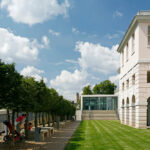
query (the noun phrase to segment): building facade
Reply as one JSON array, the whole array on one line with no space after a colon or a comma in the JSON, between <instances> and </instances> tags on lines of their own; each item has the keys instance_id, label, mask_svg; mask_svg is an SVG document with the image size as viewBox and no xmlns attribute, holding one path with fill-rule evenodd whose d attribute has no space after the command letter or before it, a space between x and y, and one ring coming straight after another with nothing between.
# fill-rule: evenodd
<instances>
[{"instance_id":1,"label":"building facade","mask_svg":"<svg viewBox=\"0 0 150 150\"><path fill-rule=\"evenodd\" d=\"M120 67L119 94L119 102L118 104L121 123L127 125L137 128L147 128L150 124L150 11L141 11L137 13L137 14L133 19L122 40L119 46L117 51L120 53Z\"/></svg>"},{"instance_id":2,"label":"building facade","mask_svg":"<svg viewBox=\"0 0 150 150\"><path fill-rule=\"evenodd\" d=\"M118 96L114 95L82 95L81 98L81 109L84 110L117 110L118 108Z\"/></svg>"},{"instance_id":3,"label":"building facade","mask_svg":"<svg viewBox=\"0 0 150 150\"><path fill-rule=\"evenodd\" d=\"M81 95L81 109L76 111L76 120L118 120L118 95L116 94L112 95Z\"/></svg>"}]
</instances>

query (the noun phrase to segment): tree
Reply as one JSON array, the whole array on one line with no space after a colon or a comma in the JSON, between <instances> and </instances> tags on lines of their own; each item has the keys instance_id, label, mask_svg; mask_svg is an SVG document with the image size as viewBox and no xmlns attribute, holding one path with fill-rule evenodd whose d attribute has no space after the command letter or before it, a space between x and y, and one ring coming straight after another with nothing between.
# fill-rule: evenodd
<instances>
[{"instance_id":1,"label":"tree","mask_svg":"<svg viewBox=\"0 0 150 150\"><path fill-rule=\"evenodd\" d=\"M91 87L92 86L88 85L84 87L83 90L82 95L91 95L92 93Z\"/></svg>"},{"instance_id":2,"label":"tree","mask_svg":"<svg viewBox=\"0 0 150 150\"><path fill-rule=\"evenodd\" d=\"M93 88L93 94L100 94L100 89L99 84L96 84Z\"/></svg>"},{"instance_id":3,"label":"tree","mask_svg":"<svg viewBox=\"0 0 150 150\"><path fill-rule=\"evenodd\" d=\"M21 81L22 77L15 69L15 64L6 64L0 60L0 107L9 110L9 109L12 110L12 145L14 145L14 125L15 113L20 105L21 103L20 96L20 92L18 92L20 89L21 85Z\"/></svg>"},{"instance_id":4,"label":"tree","mask_svg":"<svg viewBox=\"0 0 150 150\"><path fill-rule=\"evenodd\" d=\"M93 93L96 94L114 94L114 92L117 87L114 83L110 83L112 82L108 80L104 80L106 81L100 82L100 83L95 85L93 89Z\"/></svg>"}]
</instances>

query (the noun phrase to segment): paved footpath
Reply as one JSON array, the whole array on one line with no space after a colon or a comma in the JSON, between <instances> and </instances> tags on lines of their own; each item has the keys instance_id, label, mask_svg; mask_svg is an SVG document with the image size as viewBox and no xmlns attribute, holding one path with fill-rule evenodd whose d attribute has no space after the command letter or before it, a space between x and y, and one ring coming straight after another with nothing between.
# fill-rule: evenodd
<instances>
[{"instance_id":1,"label":"paved footpath","mask_svg":"<svg viewBox=\"0 0 150 150\"><path fill-rule=\"evenodd\" d=\"M77 128L79 126L80 122L73 122L67 125L62 129L59 129L61 130L55 132L50 138L45 141L48 144L46 144L42 146L42 150L64 150L65 147L68 142L68 141L71 137L74 132Z\"/></svg>"},{"instance_id":2,"label":"paved footpath","mask_svg":"<svg viewBox=\"0 0 150 150\"><path fill-rule=\"evenodd\" d=\"M79 126L80 122L79 122L73 121L75 122L71 122L66 125L64 126L66 127L59 129L61 130L56 130L54 134L50 137L48 138L43 142L26 141L23 143L24 142L17 144L16 145L14 149L13 149L4 144L1 144L1 141L0 144L0 150L64 150L65 147L68 142L69 138L70 139L74 132L77 128Z\"/></svg>"}]
</instances>

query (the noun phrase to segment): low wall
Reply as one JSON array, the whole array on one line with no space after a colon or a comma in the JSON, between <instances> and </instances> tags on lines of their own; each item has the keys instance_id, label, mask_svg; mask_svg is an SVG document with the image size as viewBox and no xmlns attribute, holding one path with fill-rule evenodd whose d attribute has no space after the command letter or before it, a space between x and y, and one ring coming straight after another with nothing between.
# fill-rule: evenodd
<instances>
[{"instance_id":1,"label":"low wall","mask_svg":"<svg viewBox=\"0 0 150 150\"><path fill-rule=\"evenodd\" d=\"M76 110L76 119L77 121L81 121L81 110Z\"/></svg>"}]
</instances>

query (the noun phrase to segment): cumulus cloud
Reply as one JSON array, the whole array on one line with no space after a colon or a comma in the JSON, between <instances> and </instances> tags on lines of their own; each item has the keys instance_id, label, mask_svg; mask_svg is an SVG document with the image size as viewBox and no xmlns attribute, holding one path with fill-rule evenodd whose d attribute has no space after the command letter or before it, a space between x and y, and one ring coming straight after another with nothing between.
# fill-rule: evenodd
<instances>
[{"instance_id":1,"label":"cumulus cloud","mask_svg":"<svg viewBox=\"0 0 150 150\"><path fill-rule=\"evenodd\" d=\"M118 47L118 45L114 45L111 49L107 47L102 46L99 44L95 44L87 42L77 42L76 45L76 49L79 53L80 51L81 56L78 60L79 63L82 69L88 69L88 68L96 72L98 72L108 74L112 72L114 72L114 70L117 70L119 66L119 55L116 51Z\"/></svg>"},{"instance_id":2,"label":"cumulus cloud","mask_svg":"<svg viewBox=\"0 0 150 150\"><path fill-rule=\"evenodd\" d=\"M27 77L31 77L35 78L36 81L40 81L42 79L41 75L45 72L44 71L36 68L32 66L28 66L24 68L23 68L20 73L22 73L20 74ZM43 78L44 82L47 83L47 78Z\"/></svg>"},{"instance_id":3,"label":"cumulus cloud","mask_svg":"<svg viewBox=\"0 0 150 150\"><path fill-rule=\"evenodd\" d=\"M75 50L79 52L80 56L77 61L73 60L65 60L65 61L70 63L79 64L80 70L80 71L76 68L74 72L70 72L66 70L63 70L60 75L56 76L56 78L50 81L50 86L54 88L64 96L70 99L74 99L75 97L75 93L77 92L81 92L82 89L84 85L88 84L91 79L97 82L102 74L108 76L115 73L119 66L119 55L116 51L118 45L111 46L113 47L111 48L105 47L99 44L95 44L87 42L81 42L81 41L76 43ZM116 81L114 76L109 79ZM96 72L97 76L96 78L95 74ZM90 68L90 72L89 74L89 70Z\"/></svg>"},{"instance_id":4,"label":"cumulus cloud","mask_svg":"<svg viewBox=\"0 0 150 150\"><path fill-rule=\"evenodd\" d=\"M9 15L15 22L28 24L31 25L38 23L41 23L45 21L53 18L58 16L59 15L67 16L67 12L70 5L68 1L69 0L65 0L61 3L58 2L58 0L21 0L2 0L0 4L1 8L2 8L6 9Z\"/></svg>"},{"instance_id":5,"label":"cumulus cloud","mask_svg":"<svg viewBox=\"0 0 150 150\"><path fill-rule=\"evenodd\" d=\"M84 71L80 71L76 69L73 73L70 72L66 70L63 70L60 75L56 76L56 78L50 81L50 86L54 88L61 94L67 98L72 100L73 99L74 99L75 94L77 91L81 91L82 87L86 84L87 73Z\"/></svg>"},{"instance_id":6,"label":"cumulus cloud","mask_svg":"<svg viewBox=\"0 0 150 150\"><path fill-rule=\"evenodd\" d=\"M19 63L24 63L24 64L33 62L37 60L38 58L38 48L40 48L40 44L38 43L36 39L31 40L25 37L18 36L14 34L8 30L4 28L0 28L0 58L7 62L14 62L12 61Z\"/></svg>"},{"instance_id":7,"label":"cumulus cloud","mask_svg":"<svg viewBox=\"0 0 150 150\"><path fill-rule=\"evenodd\" d=\"M55 36L60 36L60 33L55 31L51 29L49 29L49 33Z\"/></svg>"}]
</instances>

